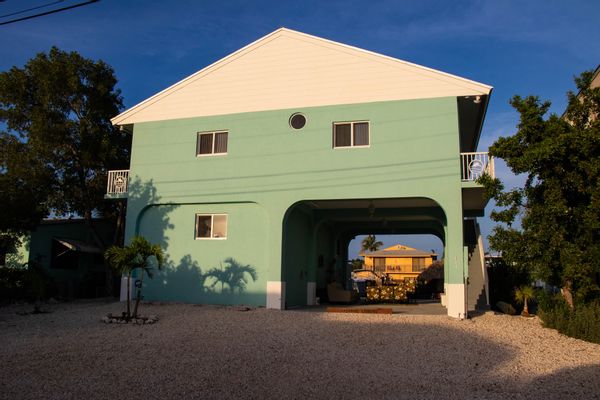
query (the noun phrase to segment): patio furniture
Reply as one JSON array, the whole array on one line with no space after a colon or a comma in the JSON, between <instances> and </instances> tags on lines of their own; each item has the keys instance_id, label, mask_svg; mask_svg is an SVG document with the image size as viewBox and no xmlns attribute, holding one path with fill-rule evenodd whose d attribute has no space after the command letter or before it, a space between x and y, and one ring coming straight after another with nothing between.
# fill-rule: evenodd
<instances>
[{"instance_id":1,"label":"patio furniture","mask_svg":"<svg viewBox=\"0 0 600 400\"><path fill-rule=\"evenodd\" d=\"M342 287L341 283L335 282L331 282L327 287L328 298L329 302L334 303L351 303L356 302L359 298L358 292L351 290L347 290Z\"/></svg>"}]
</instances>

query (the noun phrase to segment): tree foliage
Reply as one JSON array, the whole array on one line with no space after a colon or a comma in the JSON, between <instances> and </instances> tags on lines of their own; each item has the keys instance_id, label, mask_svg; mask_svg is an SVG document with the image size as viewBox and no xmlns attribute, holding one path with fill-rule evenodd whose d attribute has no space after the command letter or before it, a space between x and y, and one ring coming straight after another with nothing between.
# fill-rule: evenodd
<instances>
[{"instance_id":1,"label":"tree foliage","mask_svg":"<svg viewBox=\"0 0 600 400\"><path fill-rule=\"evenodd\" d=\"M356 258L358 259L355 259L349 260L349 264L350 264L352 270L363 269L364 267L364 260Z\"/></svg>"},{"instance_id":2,"label":"tree foliage","mask_svg":"<svg viewBox=\"0 0 600 400\"><path fill-rule=\"evenodd\" d=\"M364 251L377 251L382 245L383 247L383 242L377 240L375 235L368 235L362 240L361 245L361 250Z\"/></svg>"},{"instance_id":3,"label":"tree foliage","mask_svg":"<svg viewBox=\"0 0 600 400\"><path fill-rule=\"evenodd\" d=\"M515 290L515 295L514 293L515 301L519 304L523 304L522 316L529 316L529 303L535 296L534 290L532 286L528 285L523 285Z\"/></svg>"},{"instance_id":4,"label":"tree foliage","mask_svg":"<svg viewBox=\"0 0 600 400\"><path fill-rule=\"evenodd\" d=\"M141 269L140 283L137 289L137 295L133 315L130 312L130 291L127 289L127 310L126 315L128 319L131 317L136 318L141 295L144 272L152 279L153 273L154 263L150 260L155 259L158 270L162 268L164 261L164 253L159 245L149 243L144 237L138 236L134 236L129 245L123 247L113 246L107 249L104 254L106 260L119 274L127 276L127 287L131 288L130 281L134 270Z\"/></svg>"},{"instance_id":5,"label":"tree foliage","mask_svg":"<svg viewBox=\"0 0 600 400\"><path fill-rule=\"evenodd\" d=\"M563 116L547 115L551 103L534 96L524 97L516 96L509 102L521 114L517 132L512 136L499 138L489 149L491 155L502 158L514 174L526 174L524 187L506 190L500 180L487 177L482 179L488 195L493 198L500 209L492 211L491 218L498 223L489 239L491 248L501 251L506 263L519 269L529 271L535 277L562 288L566 298L571 303L585 302L598 297L600 292L596 278L600 268L600 119L600 88L590 88L593 73L585 72L575 80L579 93L568 92L568 106Z\"/></svg>"},{"instance_id":6,"label":"tree foliage","mask_svg":"<svg viewBox=\"0 0 600 400\"><path fill-rule=\"evenodd\" d=\"M27 62L23 68L14 67L0 74L0 187L1 231L11 237L30 229L51 212L57 215L76 214L90 220L94 212L109 211L103 199L108 169L126 168L129 158L130 136L111 125L110 118L118 114L123 105L120 92L115 89L116 80L112 68L103 62L86 59L75 52L65 52L53 47L48 54L42 52Z\"/></svg>"}]
</instances>

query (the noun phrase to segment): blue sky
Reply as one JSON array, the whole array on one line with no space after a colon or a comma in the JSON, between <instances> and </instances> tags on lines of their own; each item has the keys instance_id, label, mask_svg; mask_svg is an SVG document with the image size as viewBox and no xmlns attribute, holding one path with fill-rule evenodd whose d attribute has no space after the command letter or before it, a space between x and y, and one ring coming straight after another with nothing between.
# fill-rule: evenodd
<instances>
[{"instance_id":1,"label":"blue sky","mask_svg":"<svg viewBox=\"0 0 600 400\"><path fill-rule=\"evenodd\" d=\"M377 0L365 1L204 1L102 0L96 3L64 12L7 25L0 26L0 72L15 65L20 67L38 52L46 52L53 44L63 50L74 50L89 58L104 60L114 68L125 103L129 107L236 50L282 26L401 59L491 85L494 89L478 149L483 152L497 137L514 133L518 116L507 103L514 94L526 95L534 94L553 102L552 112L561 113L566 103L565 91L574 88L572 77L585 70L594 69L600 62L600 5L597 0L545 1L427 1ZM0 3L0 15L52 2L48 0L6 0ZM399 241L425 249L433 248L441 253L441 243L435 238L385 238L386 245ZM521 182L499 162L496 174L510 186ZM491 224L486 218L481 221L484 234L490 233ZM65 0L54 7L75 4L82 0Z\"/></svg>"}]
</instances>

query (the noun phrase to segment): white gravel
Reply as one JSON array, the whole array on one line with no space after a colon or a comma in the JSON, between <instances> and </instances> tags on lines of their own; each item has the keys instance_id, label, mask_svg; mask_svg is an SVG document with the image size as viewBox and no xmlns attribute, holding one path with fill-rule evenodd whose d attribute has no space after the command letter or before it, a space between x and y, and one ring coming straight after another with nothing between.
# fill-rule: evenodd
<instances>
[{"instance_id":1,"label":"white gravel","mask_svg":"<svg viewBox=\"0 0 600 400\"><path fill-rule=\"evenodd\" d=\"M172 398L237 399L538 399L600 399L600 346L560 335L555 331L542 328L538 319L487 314L462 322L442 316L351 314L255 309L241 312L232 307L182 305L142 305L142 314L158 314L160 321L147 326L106 324L99 320L109 312L121 312L122 304L103 301L90 301L48 306L52 313L22 316L16 314L20 306L0 307L0 399L168 399Z\"/></svg>"}]
</instances>

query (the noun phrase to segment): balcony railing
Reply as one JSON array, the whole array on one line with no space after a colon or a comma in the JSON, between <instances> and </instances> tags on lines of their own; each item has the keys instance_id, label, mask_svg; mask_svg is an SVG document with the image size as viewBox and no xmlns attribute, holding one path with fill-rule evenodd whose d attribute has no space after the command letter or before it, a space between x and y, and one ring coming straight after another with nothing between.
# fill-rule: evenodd
<instances>
[{"instance_id":1,"label":"balcony railing","mask_svg":"<svg viewBox=\"0 0 600 400\"><path fill-rule=\"evenodd\" d=\"M461 177L462 181L474 181L484 174L488 174L493 178L495 177L494 164L494 158L486 152L473 152L469 153L461 153Z\"/></svg>"},{"instance_id":2,"label":"balcony railing","mask_svg":"<svg viewBox=\"0 0 600 400\"><path fill-rule=\"evenodd\" d=\"M127 193L128 189L128 180L129 170L114 170L108 172L107 194L112 195L123 194Z\"/></svg>"}]
</instances>

